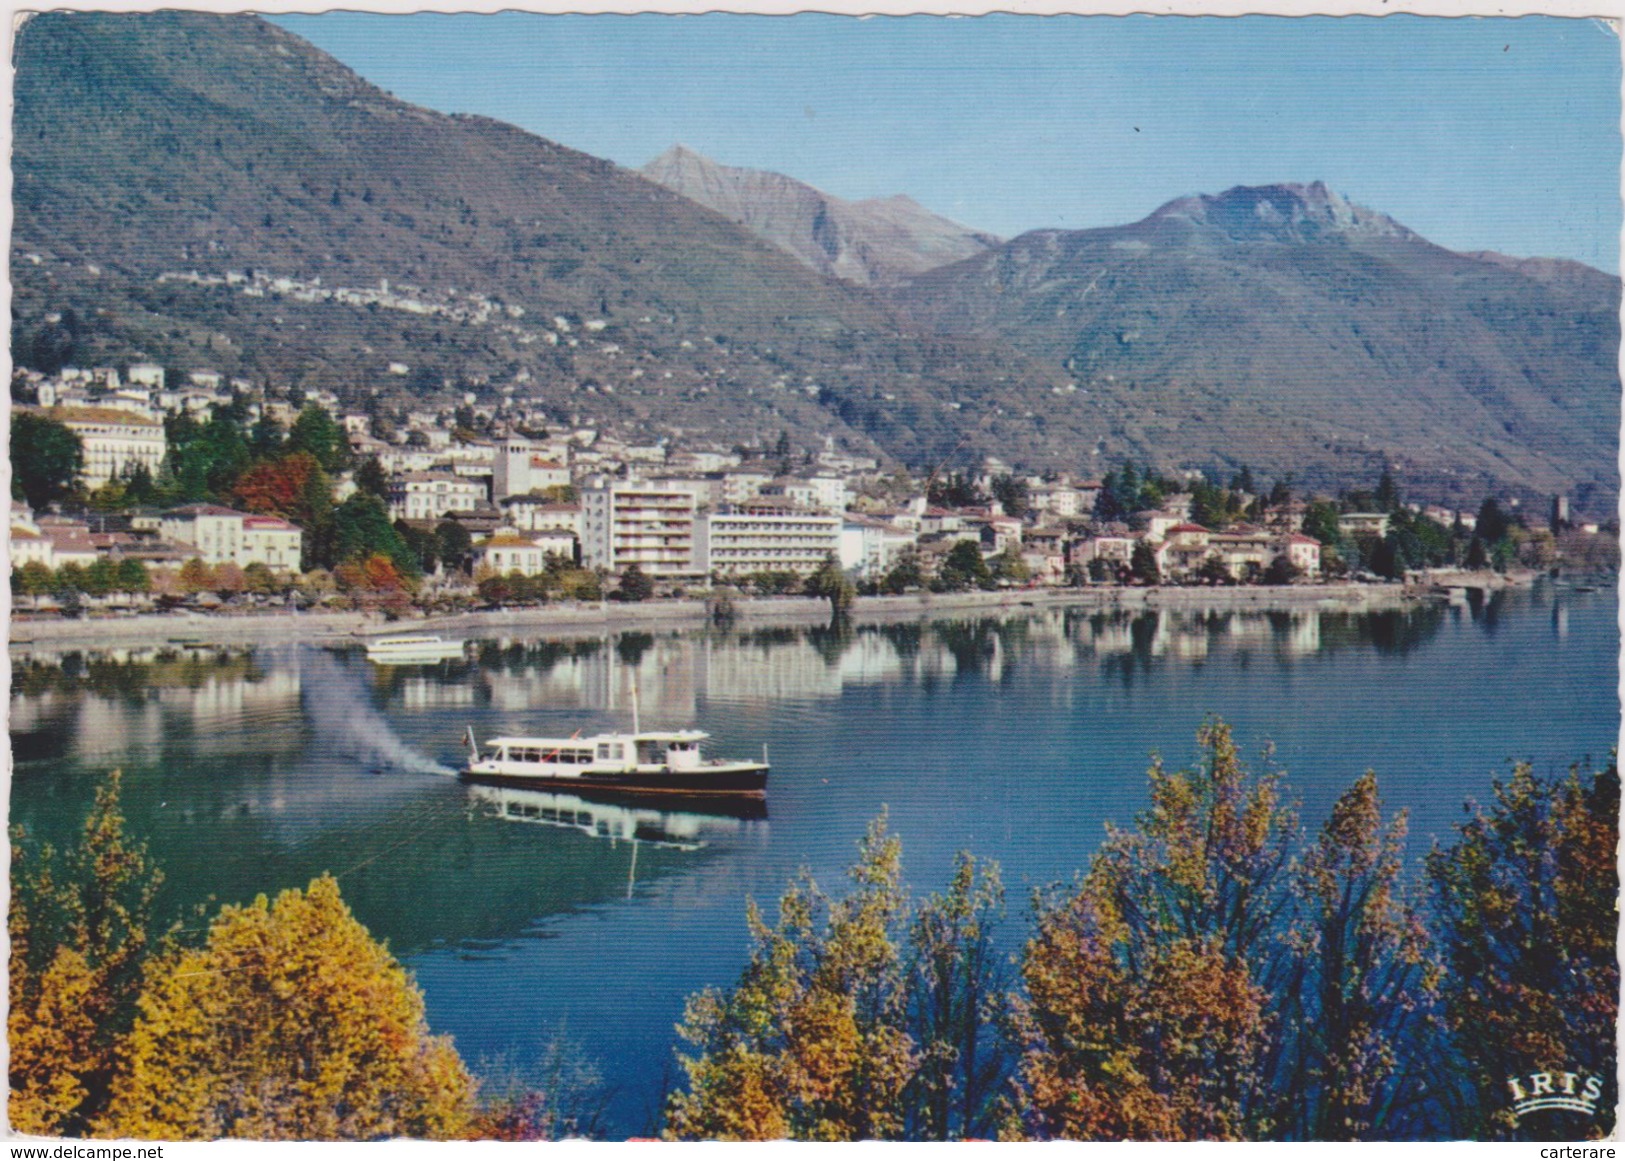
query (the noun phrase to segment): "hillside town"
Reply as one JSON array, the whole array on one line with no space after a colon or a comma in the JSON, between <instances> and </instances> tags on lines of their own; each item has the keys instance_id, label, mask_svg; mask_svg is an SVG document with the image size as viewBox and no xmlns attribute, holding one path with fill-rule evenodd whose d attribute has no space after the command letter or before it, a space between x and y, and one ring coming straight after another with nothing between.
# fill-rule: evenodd
<instances>
[{"instance_id":1,"label":"hillside town","mask_svg":"<svg viewBox=\"0 0 1625 1161\"><path fill-rule=\"evenodd\" d=\"M1429 568L1542 567L1587 556L1586 541L1604 536L1598 522L1574 519L1563 496L1534 523L1491 497L1476 513L1405 501L1387 472L1371 492L1298 497L1287 479L1266 487L1243 468L1226 481L1126 464L1101 478L1022 475L990 456L976 472L918 475L834 449L797 447L785 432L772 447L750 448L590 427L542 428L542 416L486 404L471 392L450 408L348 410L333 392L271 392L206 371L181 375L156 364L18 373L11 517L13 588L23 610L260 603L357 607L473 607L558 599L631 599L723 589L757 595L828 593L831 583L857 594L1095 585L1311 584L1329 579L1400 580Z\"/></svg>"}]
</instances>

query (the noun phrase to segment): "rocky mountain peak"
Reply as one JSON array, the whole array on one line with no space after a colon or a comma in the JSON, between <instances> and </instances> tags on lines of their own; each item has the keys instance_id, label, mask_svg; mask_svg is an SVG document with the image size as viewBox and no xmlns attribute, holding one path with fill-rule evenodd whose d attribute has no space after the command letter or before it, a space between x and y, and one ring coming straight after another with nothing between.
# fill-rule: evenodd
<instances>
[{"instance_id":1,"label":"rocky mountain peak","mask_svg":"<svg viewBox=\"0 0 1625 1161\"><path fill-rule=\"evenodd\" d=\"M1237 186L1216 195L1192 195L1166 203L1145 220L1148 225L1187 225L1205 233L1216 233L1231 241L1307 241L1343 235L1416 239L1416 235L1390 217L1354 203L1319 180L1308 184L1284 183L1261 186Z\"/></svg>"},{"instance_id":2,"label":"rocky mountain peak","mask_svg":"<svg viewBox=\"0 0 1625 1161\"><path fill-rule=\"evenodd\" d=\"M722 214L821 273L861 286L889 285L917 274L982 252L998 241L936 215L903 194L849 202L779 173L720 164L679 144L671 147L640 169L642 176Z\"/></svg>"}]
</instances>

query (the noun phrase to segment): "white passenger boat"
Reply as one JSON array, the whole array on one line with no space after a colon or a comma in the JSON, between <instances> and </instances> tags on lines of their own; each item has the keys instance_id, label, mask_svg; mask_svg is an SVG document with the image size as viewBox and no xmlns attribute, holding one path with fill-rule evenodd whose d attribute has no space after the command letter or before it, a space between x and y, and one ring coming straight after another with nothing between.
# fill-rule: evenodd
<instances>
[{"instance_id":1,"label":"white passenger boat","mask_svg":"<svg viewBox=\"0 0 1625 1161\"><path fill-rule=\"evenodd\" d=\"M464 655L464 642L428 635L403 635L376 638L367 642L367 658L378 664L422 664L451 659L461 659Z\"/></svg>"},{"instance_id":2,"label":"white passenger boat","mask_svg":"<svg viewBox=\"0 0 1625 1161\"><path fill-rule=\"evenodd\" d=\"M464 779L500 785L569 788L587 792L617 792L633 795L664 794L694 796L764 796L770 766L764 761L705 759L701 745L710 735L696 730L611 733L563 738L512 736L491 738L476 748L471 728L465 738L469 744L468 764L460 773Z\"/></svg>"}]
</instances>

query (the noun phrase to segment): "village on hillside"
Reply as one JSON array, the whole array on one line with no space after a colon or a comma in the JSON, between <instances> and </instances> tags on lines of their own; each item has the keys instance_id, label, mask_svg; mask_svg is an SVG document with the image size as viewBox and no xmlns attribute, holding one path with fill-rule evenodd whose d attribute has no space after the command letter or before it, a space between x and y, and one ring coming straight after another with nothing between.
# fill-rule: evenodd
<instances>
[{"instance_id":1,"label":"village on hillside","mask_svg":"<svg viewBox=\"0 0 1625 1161\"><path fill-rule=\"evenodd\" d=\"M1475 513L1405 500L1388 472L1367 492L1299 497L1286 479L1266 487L1244 468L1227 480L1125 464L1099 479L1022 475L990 456L976 472L917 475L834 449L796 446L786 431L772 447L730 447L671 434L543 427L544 416L484 403L471 393L449 408L346 410L333 392L269 391L207 371L182 374L155 364L17 373L13 432L12 577L17 611L72 614L101 608L297 606L462 609L555 600L640 599L721 589L753 595L910 592L1049 586L1299 584L1417 579L1429 570L1604 566L1611 557L1614 527L1575 517L1563 496L1535 519L1492 497Z\"/></svg>"}]
</instances>

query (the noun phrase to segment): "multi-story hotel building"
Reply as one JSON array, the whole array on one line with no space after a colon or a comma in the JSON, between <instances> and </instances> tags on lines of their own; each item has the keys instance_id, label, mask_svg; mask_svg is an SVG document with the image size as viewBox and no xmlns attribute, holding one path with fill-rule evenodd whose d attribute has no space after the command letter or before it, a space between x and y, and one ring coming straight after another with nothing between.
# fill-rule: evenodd
<instances>
[{"instance_id":1,"label":"multi-story hotel building","mask_svg":"<svg viewBox=\"0 0 1625 1161\"><path fill-rule=\"evenodd\" d=\"M738 505L701 517L697 539L697 559L707 575L738 576L764 571L810 573L818 569L832 553L838 555L841 544L841 517L792 506L759 501Z\"/></svg>"},{"instance_id":2,"label":"multi-story hotel building","mask_svg":"<svg viewBox=\"0 0 1625 1161\"><path fill-rule=\"evenodd\" d=\"M646 575L657 578L684 578L704 575L695 553L696 501L691 492L635 483L617 482L584 489L581 494L583 564L619 573L634 564Z\"/></svg>"},{"instance_id":3,"label":"multi-story hotel building","mask_svg":"<svg viewBox=\"0 0 1625 1161\"><path fill-rule=\"evenodd\" d=\"M107 407L55 407L41 413L61 423L78 436L83 448L82 479L87 487L95 488L115 479L127 468L140 464L154 477L158 476L166 451L166 443L162 421L130 411Z\"/></svg>"},{"instance_id":4,"label":"multi-story hotel building","mask_svg":"<svg viewBox=\"0 0 1625 1161\"><path fill-rule=\"evenodd\" d=\"M474 511L486 498L486 489L478 480L448 472L408 472L391 480L389 512L392 518L412 520L436 520L451 512Z\"/></svg>"}]
</instances>

